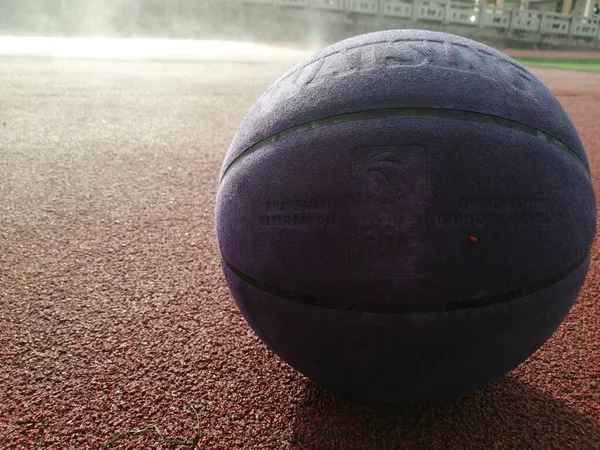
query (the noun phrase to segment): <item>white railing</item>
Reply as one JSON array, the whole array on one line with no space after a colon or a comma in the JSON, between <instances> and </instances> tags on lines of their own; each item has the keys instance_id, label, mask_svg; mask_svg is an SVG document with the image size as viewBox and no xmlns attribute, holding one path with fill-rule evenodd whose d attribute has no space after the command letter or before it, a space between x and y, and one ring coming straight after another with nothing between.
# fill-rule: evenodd
<instances>
[{"instance_id":1,"label":"white railing","mask_svg":"<svg viewBox=\"0 0 600 450\"><path fill-rule=\"evenodd\" d=\"M505 29L509 27L511 16L511 9L496 7L489 7L485 9L483 25L487 27L501 28Z\"/></svg>"},{"instance_id":2,"label":"white railing","mask_svg":"<svg viewBox=\"0 0 600 450\"><path fill-rule=\"evenodd\" d=\"M511 28L515 30L524 31L537 31L539 30L542 14L542 13L538 11L526 10L522 10L514 9L512 12Z\"/></svg>"},{"instance_id":3,"label":"white railing","mask_svg":"<svg viewBox=\"0 0 600 450\"><path fill-rule=\"evenodd\" d=\"M600 19L588 18L579 16L574 19L571 25L571 35L585 37L597 37L600 29Z\"/></svg>"},{"instance_id":4,"label":"white railing","mask_svg":"<svg viewBox=\"0 0 600 450\"><path fill-rule=\"evenodd\" d=\"M282 6L301 7L305 8L309 6L309 1L307 0L277 0L277 4L278 4ZM243 0L246 1L248 0Z\"/></svg>"},{"instance_id":5,"label":"white railing","mask_svg":"<svg viewBox=\"0 0 600 450\"><path fill-rule=\"evenodd\" d=\"M311 0L311 5L317 9L328 10L343 11L345 6L344 4L344 0Z\"/></svg>"},{"instance_id":6,"label":"white railing","mask_svg":"<svg viewBox=\"0 0 600 450\"><path fill-rule=\"evenodd\" d=\"M451 24L478 26L488 28L533 32L543 35L564 36L592 39L600 41L600 18L578 16L524 9L487 6L484 0L480 0L480 6L470 3L453 0L437 0L433 1L421 0L231 0L246 3L255 3L277 5L284 7L305 8L334 11L344 14L348 13L381 16L417 21L430 21Z\"/></svg>"},{"instance_id":7,"label":"white railing","mask_svg":"<svg viewBox=\"0 0 600 450\"><path fill-rule=\"evenodd\" d=\"M379 7L379 0L346 0L347 4L347 11L350 12L360 13L367 14L377 14Z\"/></svg>"},{"instance_id":8,"label":"white railing","mask_svg":"<svg viewBox=\"0 0 600 450\"><path fill-rule=\"evenodd\" d=\"M427 4L417 3L416 7L417 11L416 17L417 19L433 21L441 21L444 19L445 7L443 3L435 4Z\"/></svg>"},{"instance_id":9,"label":"white railing","mask_svg":"<svg viewBox=\"0 0 600 450\"><path fill-rule=\"evenodd\" d=\"M412 18L413 5L412 3L395 1L385 1L383 11L384 16L396 17L407 18Z\"/></svg>"},{"instance_id":10,"label":"white railing","mask_svg":"<svg viewBox=\"0 0 600 450\"><path fill-rule=\"evenodd\" d=\"M568 35L570 30L571 16L557 13L544 13L541 20L540 29L540 33L545 34Z\"/></svg>"},{"instance_id":11,"label":"white railing","mask_svg":"<svg viewBox=\"0 0 600 450\"><path fill-rule=\"evenodd\" d=\"M477 25L479 16L479 8L476 9L474 5L471 5L463 3L455 3L453 2L449 4L446 18L448 23L462 24L467 25Z\"/></svg>"}]
</instances>

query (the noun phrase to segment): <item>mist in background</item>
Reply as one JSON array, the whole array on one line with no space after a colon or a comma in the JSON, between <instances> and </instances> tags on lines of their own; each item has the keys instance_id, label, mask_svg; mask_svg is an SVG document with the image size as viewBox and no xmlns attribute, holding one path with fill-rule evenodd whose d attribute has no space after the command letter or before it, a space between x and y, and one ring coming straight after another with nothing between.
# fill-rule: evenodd
<instances>
[{"instance_id":1,"label":"mist in background","mask_svg":"<svg viewBox=\"0 0 600 450\"><path fill-rule=\"evenodd\" d=\"M226 41L260 43L304 50L316 50L343 39L365 33L386 29L413 28L443 31L473 39L496 48L532 48L574 49L586 44L593 47L596 41L588 37L586 41L530 31L504 29L494 26L479 27L469 24L400 17L378 14L356 13L357 2L352 3L354 10L337 10L328 8L333 4L331 0L322 0L322 7L300 7L293 0L275 3L267 0L242 1L238 0L0 0L0 36L9 37L102 38L148 38L175 41ZM10 53L13 42L0 42L0 53ZM460 13L474 16L474 4L469 3L471 9ZM564 21L557 20L556 25L565 26ZM183 48L180 53L189 52ZM523 23L531 19L523 18Z\"/></svg>"},{"instance_id":2,"label":"mist in background","mask_svg":"<svg viewBox=\"0 0 600 450\"><path fill-rule=\"evenodd\" d=\"M337 39L333 32L336 27L319 27L309 20L287 19L265 13L264 5L242 7L234 1L217 0L0 0L0 36L15 36L80 37L194 39L219 39L267 42L272 43L318 46Z\"/></svg>"},{"instance_id":3,"label":"mist in background","mask_svg":"<svg viewBox=\"0 0 600 450\"><path fill-rule=\"evenodd\" d=\"M220 26L222 32L227 32L227 17L214 17L207 1L197 0L0 0L1 9L0 22L0 34L9 35L121 37L201 37L216 31ZM211 23L215 19L220 19L218 24Z\"/></svg>"}]
</instances>

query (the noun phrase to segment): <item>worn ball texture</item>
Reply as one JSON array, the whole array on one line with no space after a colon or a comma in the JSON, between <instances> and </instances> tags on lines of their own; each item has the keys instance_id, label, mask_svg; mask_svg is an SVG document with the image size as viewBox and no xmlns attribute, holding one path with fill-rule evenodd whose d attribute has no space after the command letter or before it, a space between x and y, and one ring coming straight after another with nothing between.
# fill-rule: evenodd
<instances>
[{"instance_id":1,"label":"worn ball texture","mask_svg":"<svg viewBox=\"0 0 600 450\"><path fill-rule=\"evenodd\" d=\"M262 341L286 362L322 386L363 399L389 403L418 403L456 397L497 379L532 355L555 331L569 311L585 278L596 221L595 203L586 155L574 126L553 94L531 73L506 55L471 40L439 32L403 30L371 33L343 41L317 53L285 74L260 98L243 121L226 156L221 172L216 211L218 240L226 279L241 312Z\"/></svg>"}]
</instances>

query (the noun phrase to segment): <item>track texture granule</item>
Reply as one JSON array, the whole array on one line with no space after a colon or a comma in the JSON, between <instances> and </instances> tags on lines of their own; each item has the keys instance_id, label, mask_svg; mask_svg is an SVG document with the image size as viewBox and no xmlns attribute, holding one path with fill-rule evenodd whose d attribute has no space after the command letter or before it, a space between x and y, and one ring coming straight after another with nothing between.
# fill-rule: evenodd
<instances>
[{"instance_id":1,"label":"track texture granule","mask_svg":"<svg viewBox=\"0 0 600 450\"><path fill-rule=\"evenodd\" d=\"M357 403L320 389L276 358L251 332L231 299L220 269L213 222L214 203L220 165L237 125L255 100L290 64L280 62L102 61L12 57L0 59L0 449L96 449L112 441L116 449L200 448L205 449L600 449L600 249L595 244L590 274L573 311L549 342L524 364L487 388L452 402L418 407L390 408ZM600 179L600 74L534 70L555 92L575 122L589 154L596 190ZM187 446L160 439L188 440Z\"/></svg>"}]
</instances>

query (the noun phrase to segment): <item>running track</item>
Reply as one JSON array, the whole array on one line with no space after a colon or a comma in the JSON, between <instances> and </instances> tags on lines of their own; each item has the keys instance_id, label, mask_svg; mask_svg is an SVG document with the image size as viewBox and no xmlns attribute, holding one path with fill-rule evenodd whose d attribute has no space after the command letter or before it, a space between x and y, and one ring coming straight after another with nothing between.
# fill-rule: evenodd
<instances>
[{"instance_id":1,"label":"running track","mask_svg":"<svg viewBox=\"0 0 600 450\"><path fill-rule=\"evenodd\" d=\"M97 449L118 433L155 424L166 439L193 439L187 447L166 444L152 429L114 441L116 449L200 448L205 449L600 449L600 282L597 244L588 280L570 316L549 342L529 360L493 385L451 403L394 409L356 403L315 386L281 362L257 340L235 307L220 271L213 219L218 170L225 152L240 120L255 100L297 58L269 57L194 60L118 61L13 56L0 58L0 449ZM600 177L600 74L533 69L558 95L577 126L589 154L596 190Z\"/></svg>"}]
</instances>

